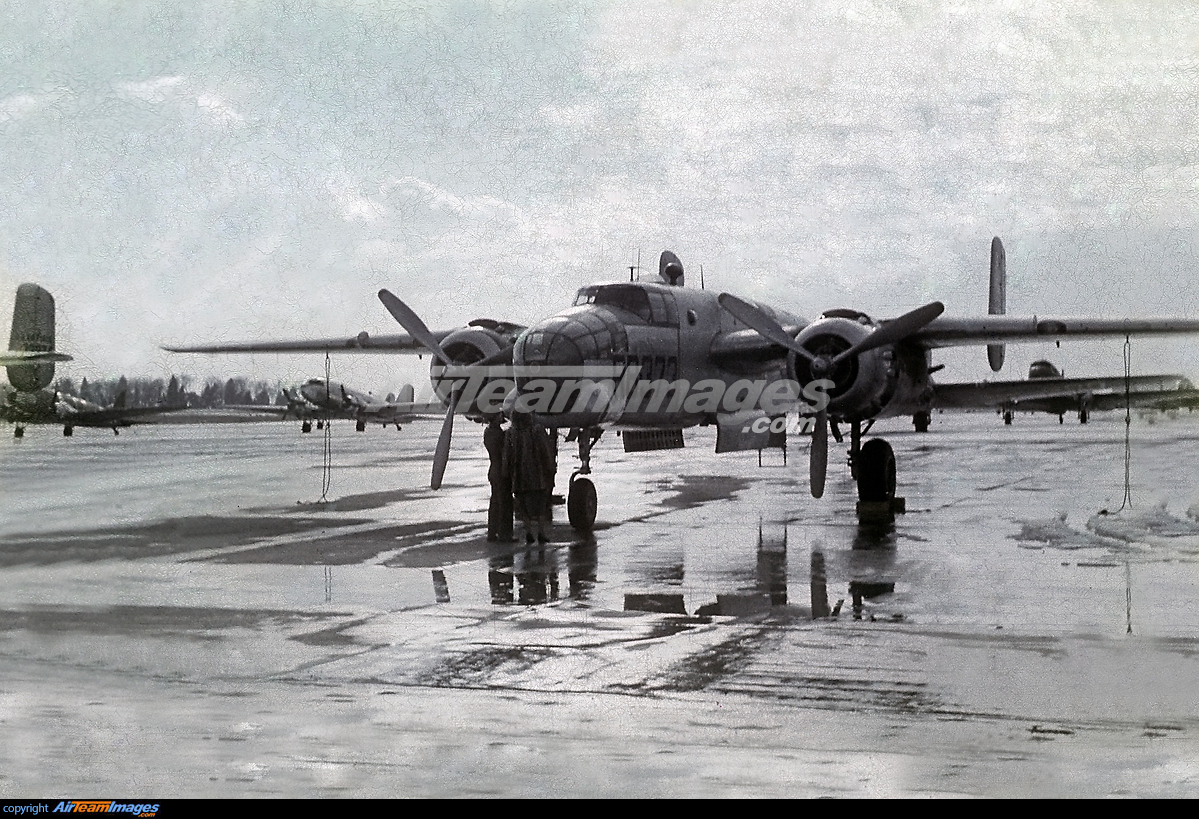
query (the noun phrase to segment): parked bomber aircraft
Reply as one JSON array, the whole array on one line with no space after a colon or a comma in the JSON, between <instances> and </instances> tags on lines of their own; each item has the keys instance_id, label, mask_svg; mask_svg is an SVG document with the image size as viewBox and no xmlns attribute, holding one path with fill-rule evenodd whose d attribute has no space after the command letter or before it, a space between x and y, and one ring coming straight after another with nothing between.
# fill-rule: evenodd
<instances>
[{"instance_id":1,"label":"parked bomber aircraft","mask_svg":"<svg viewBox=\"0 0 1199 819\"><path fill-rule=\"evenodd\" d=\"M888 502L895 496L896 466L892 447L881 437L862 442L877 419L907 415L925 424L940 395L958 390L960 403L986 409L992 400L974 385L934 385L933 349L953 345L986 345L993 370L1001 368L1005 343L1100 337L1199 332L1199 320L1014 317L1005 315L1005 256L998 237L992 243L990 312L986 317L944 318L941 302L932 302L893 319L878 321L854 309L831 309L812 321L728 294L684 288L684 268L675 253L664 251L659 264L660 281L588 285L579 290L572 306L527 328L483 318L453 330L431 332L413 310L386 289L378 295L406 335L240 344L167 349L179 352L429 352L435 358L431 374L448 408L434 456L432 487L439 487L447 460L455 412L526 411L543 427L572 430L566 439L577 441L581 467L571 478L567 505L571 522L577 529L591 529L596 513L596 492L589 478L591 449L605 428L623 428L626 450L681 446L681 427L698 424L718 425L717 450L755 448L744 433L765 432L774 425L760 422L795 409L813 414L809 470L812 496L823 496L829 431L841 442L841 424L850 427L849 461L861 501ZM1012 398L1045 396L1044 386L1030 382L1023 393L1013 388Z\"/></svg>"},{"instance_id":2,"label":"parked bomber aircraft","mask_svg":"<svg viewBox=\"0 0 1199 819\"><path fill-rule=\"evenodd\" d=\"M120 393L112 406L106 408L68 394L46 389L53 380L56 362L71 361L72 357L55 351L55 314L54 299L48 291L36 284L26 283L19 286L15 298L9 349L0 353L0 363L6 367L9 382L13 389L0 409L0 418L15 424L14 437L23 437L25 425L32 424L62 423L64 436L71 436L75 427L110 427L116 435L120 428L130 426L141 418L171 410L163 407L145 408L126 408L124 392Z\"/></svg>"},{"instance_id":3,"label":"parked bomber aircraft","mask_svg":"<svg viewBox=\"0 0 1199 819\"><path fill-rule=\"evenodd\" d=\"M1087 423L1091 412L1124 409L1175 409L1188 406L1199 406L1199 391L1182 375L1171 374L1082 378L1066 378L1050 361L1038 360L1031 364L1027 381L989 381L966 384L935 385L937 409L975 409L984 404L1000 413L1005 424L1011 424L1015 412L1040 412L1058 415L1061 422L1067 413L1076 412L1080 423Z\"/></svg>"}]
</instances>

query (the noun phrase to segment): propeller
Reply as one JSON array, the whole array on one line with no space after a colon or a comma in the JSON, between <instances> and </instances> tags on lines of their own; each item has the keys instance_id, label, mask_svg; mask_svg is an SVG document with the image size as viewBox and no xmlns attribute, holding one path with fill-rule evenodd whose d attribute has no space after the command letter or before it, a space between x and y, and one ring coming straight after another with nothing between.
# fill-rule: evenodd
<instances>
[{"instance_id":1,"label":"propeller","mask_svg":"<svg viewBox=\"0 0 1199 819\"><path fill-rule=\"evenodd\" d=\"M908 312L882 325L855 344L835 356L816 356L787 333L775 319L761 309L725 292L717 300L726 311L773 343L793 351L808 361L812 375L817 378L827 377L844 361L874 349L899 342L918 331L943 313L944 305L940 302L933 302ZM827 444L829 420L826 410L820 410L816 417L810 453L810 486L813 497L819 498L823 495L826 479L828 452Z\"/></svg>"},{"instance_id":2,"label":"propeller","mask_svg":"<svg viewBox=\"0 0 1199 819\"><path fill-rule=\"evenodd\" d=\"M822 497L825 487L828 457L828 418L826 410L820 410L816 415L811 444L809 469L810 475L810 488L812 496L817 499Z\"/></svg>"},{"instance_id":3,"label":"propeller","mask_svg":"<svg viewBox=\"0 0 1199 819\"><path fill-rule=\"evenodd\" d=\"M917 332L944 312L944 305L938 300L908 312L895 319L889 321L871 333L856 344L834 357L831 363L835 366L846 359L876 348L898 342Z\"/></svg>"},{"instance_id":4,"label":"propeller","mask_svg":"<svg viewBox=\"0 0 1199 819\"><path fill-rule=\"evenodd\" d=\"M446 367L454 366L453 361L417 314L400 299L386 289L381 289L378 295L385 308L408 333L431 353ZM434 455L430 487L435 490L440 488L448 461L453 429L453 420L462 391L459 387L450 391L447 412L439 436ZM510 345L479 361L465 366L460 369L509 364L513 361L514 345Z\"/></svg>"},{"instance_id":5,"label":"propeller","mask_svg":"<svg viewBox=\"0 0 1199 819\"><path fill-rule=\"evenodd\" d=\"M384 306L393 317L412 337L433 354L446 366L451 366L453 362L419 316L401 300L389 291L382 288L377 294Z\"/></svg>"},{"instance_id":6,"label":"propeller","mask_svg":"<svg viewBox=\"0 0 1199 819\"><path fill-rule=\"evenodd\" d=\"M800 344L779 325L775 319L759 308L729 293L724 293L718 296L718 302L726 311L773 343L793 351L812 363L816 360L814 355Z\"/></svg>"},{"instance_id":7,"label":"propeller","mask_svg":"<svg viewBox=\"0 0 1199 819\"><path fill-rule=\"evenodd\" d=\"M287 420L289 415L295 418L301 418L301 412L307 405L306 399L296 396L289 388L284 388L282 392L287 401L287 406L283 415L283 420Z\"/></svg>"}]
</instances>

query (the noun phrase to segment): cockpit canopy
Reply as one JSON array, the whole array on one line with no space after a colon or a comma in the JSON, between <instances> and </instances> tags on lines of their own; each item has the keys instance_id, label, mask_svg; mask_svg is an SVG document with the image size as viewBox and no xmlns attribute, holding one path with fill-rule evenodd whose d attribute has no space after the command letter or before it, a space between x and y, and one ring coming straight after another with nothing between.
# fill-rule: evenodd
<instances>
[{"instance_id":1,"label":"cockpit canopy","mask_svg":"<svg viewBox=\"0 0 1199 819\"><path fill-rule=\"evenodd\" d=\"M651 288L637 283L623 284L591 285L580 289L574 302L575 306L588 305L592 304L605 307L638 317L651 325L671 327L678 327L678 312L674 295L657 288Z\"/></svg>"}]
</instances>

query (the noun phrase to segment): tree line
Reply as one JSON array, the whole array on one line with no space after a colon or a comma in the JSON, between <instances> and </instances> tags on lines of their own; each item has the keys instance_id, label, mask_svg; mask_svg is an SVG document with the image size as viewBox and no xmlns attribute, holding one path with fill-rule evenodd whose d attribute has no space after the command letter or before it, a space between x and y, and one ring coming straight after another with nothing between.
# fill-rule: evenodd
<instances>
[{"instance_id":1,"label":"tree line","mask_svg":"<svg viewBox=\"0 0 1199 819\"><path fill-rule=\"evenodd\" d=\"M210 377L201 386L191 375L172 375L167 383L161 378L136 377L131 379L124 377L91 381L85 377L77 385L72 378L59 378L53 386L56 390L102 406L109 406L116 403L118 396L124 391L126 407L152 407L157 406L203 408L212 408L235 405L287 405L287 398L280 383L270 386L264 381L249 382L246 378L231 378L225 381Z\"/></svg>"}]
</instances>

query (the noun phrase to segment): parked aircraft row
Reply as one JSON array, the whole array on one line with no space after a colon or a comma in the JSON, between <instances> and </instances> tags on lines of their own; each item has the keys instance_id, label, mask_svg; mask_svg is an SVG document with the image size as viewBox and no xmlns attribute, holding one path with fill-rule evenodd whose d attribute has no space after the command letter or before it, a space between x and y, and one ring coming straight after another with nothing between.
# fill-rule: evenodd
<instances>
[{"instance_id":1,"label":"parked aircraft row","mask_svg":"<svg viewBox=\"0 0 1199 819\"><path fill-rule=\"evenodd\" d=\"M770 416L792 410L814 413L809 469L812 496L823 496L828 462L828 435L843 441L842 425L849 428L849 465L862 503L890 505L895 497L896 465L892 447L882 438L863 439L879 419L911 415L918 430L926 427L933 409L994 409L998 403L1075 397L1096 388L1036 379L1001 384L935 384L932 354L936 348L960 345L986 346L992 370L1000 371L1006 343L1199 332L1199 320L1007 317L1005 252L998 236L992 241L989 313L985 317L943 317L944 305L935 301L890 320L876 320L856 309L833 309L808 322L788 312L729 294L685 288L683 264L670 250L660 256L659 281L588 285L577 292L573 305L529 327L482 317L456 328L433 332L405 302L385 289L378 296L405 334L256 342L165 348L177 352L365 352L432 353L431 379L448 407L434 456L431 487L440 486L447 463L454 416L462 405L466 414L528 410L534 422L551 429L570 429L567 439L577 441L580 466L570 479L568 508L571 524L584 531L593 527L598 503L591 479L591 450L606 428L623 429L626 450L681 446L682 427L713 423L734 448L755 448L747 416ZM586 401L580 382L591 372ZM753 401L726 400L750 394ZM557 399L574 393L574 402Z\"/></svg>"},{"instance_id":2,"label":"parked aircraft row","mask_svg":"<svg viewBox=\"0 0 1199 819\"><path fill-rule=\"evenodd\" d=\"M121 428L187 408L178 406L127 407L127 394L120 391L112 405L107 407L49 388L54 378L55 363L73 360L71 356L55 351L55 308L53 295L35 283L19 285L15 299L9 349L0 354L0 364L6 367L11 388L0 407L0 418L14 425L14 437L23 437L26 426L32 424L62 424L64 436L72 436L76 427L110 428L118 435ZM303 420L303 431L310 431L313 419L321 423L334 419L353 419L361 432L369 421L396 426L428 410L414 403L414 391L412 385L403 385L397 400L382 401L339 383L314 377L300 387L298 397L287 390L288 404L282 407L258 405L226 406L224 410L257 414L273 414Z\"/></svg>"}]
</instances>

